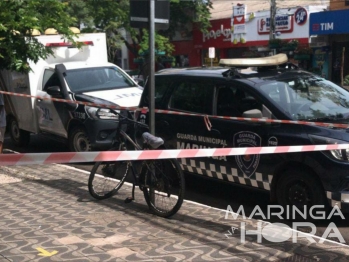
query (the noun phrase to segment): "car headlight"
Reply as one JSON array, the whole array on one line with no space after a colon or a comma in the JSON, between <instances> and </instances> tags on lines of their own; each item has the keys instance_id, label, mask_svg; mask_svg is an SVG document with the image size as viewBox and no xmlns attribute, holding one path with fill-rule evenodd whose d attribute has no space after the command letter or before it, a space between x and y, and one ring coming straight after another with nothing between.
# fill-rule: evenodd
<instances>
[{"instance_id":1,"label":"car headlight","mask_svg":"<svg viewBox=\"0 0 349 262\"><path fill-rule=\"evenodd\" d=\"M114 120L118 120L119 118L120 117L111 110L112 109L105 108L101 108L86 106L86 111L89 117L93 119L97 119ZM115 110L118 112L120 111Z\"/></svg>"},{"instance_id":2,"label":"car headlight","mask_svg":"<svg viewBox=\"0 0 349 262\"><path fill-rule=\"evenodd\" d=\"M310 139L312 142L312 143L317 145L322 144L347 144L348 142L331 138L313 135L309 135ZM349 149L337 149L335 150L329 150L325 151L327 156L328 155L336 159L336 160L345 161L349 161Z\"/></svg>"}]
</instances>

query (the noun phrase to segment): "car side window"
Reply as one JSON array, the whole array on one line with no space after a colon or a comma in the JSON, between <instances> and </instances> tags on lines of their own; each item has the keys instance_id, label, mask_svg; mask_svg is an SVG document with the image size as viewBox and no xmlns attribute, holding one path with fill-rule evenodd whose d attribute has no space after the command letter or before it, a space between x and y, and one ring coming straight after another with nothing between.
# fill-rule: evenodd
<instances>
[{"instance_id":1,"label":"car side window","mask_svg":"<svg viewBox=\"0 0 349 262\"><path fill-rule=\"evenodd\" d=\"M243 116L243 112L255 109L263 110L263 106L254 96L243 90L237 87L231 86L219 86L217 92L217 105L216 107L217 115L224 116L228 116L239 117Z\"/></svg>"},{"instance_id":2,"label":"car side window","mask_svg":"<svg viewBox=\"0 0 349 262\"><path fill-rule=\"evenodd\" d=\"M53 86L57 86L61 87L61 84L57 74L52 70L48 70L50 69L46 70L45 70L43 78L43 91L47 91L47 88Z\"/></svg>"},{"instance_id":3,"label":"car side window","mask_svg":"<svg viewBox=\"0 0 349 262\"><path fill-rule=\"evenodd\" d=\"M156 78L155 85L155 105L157 106L162 100L165 95L171 84L171 80L164 78L166 79L160 78ZM149 93L148 91L150 87L149 86L149 80L146 84L145 92L143 92L143 97L142 106L149 106Z\"/></svg>"},{"instance_id":4,"label":"car side window","mask_svg":"<svg viewBox=\"0 0 349 262\"><path fill-rule=\"evenodd\" d=\"M214 88L214 84L210 81L204 81L197 80L193 81L178 82L175 86L170 99L169 108L174 109L205 114L212 114Z\"/></svg>"}]
</instances>

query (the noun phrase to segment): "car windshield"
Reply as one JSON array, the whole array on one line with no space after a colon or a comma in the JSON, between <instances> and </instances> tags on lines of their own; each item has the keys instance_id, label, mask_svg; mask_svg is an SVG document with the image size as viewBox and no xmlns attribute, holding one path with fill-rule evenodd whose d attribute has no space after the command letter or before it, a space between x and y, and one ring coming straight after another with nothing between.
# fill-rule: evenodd
<instances>
[{"instance_id":1,"label":"car windshield","mask_svg":"<svg viewBox=\"0 0 349 262\"><path fill-rule=\"evenodd\" d=\"M339 121L349 118L349 92L331 82L321 78L315 77L304 77L300 78L272 82L260 86L261 89L274 103L294 120L321 121Z\"/></svg>"},{"instance_id":2,"label":"car windshield","mask_svg":"<svg viewBox=\"0 0 349 262\"><path fill-rule=\"evenodd\" d=\"M94 68L88 68L80 69L68 70L66 74L66 80L68 84L71 91L75 93L89 92L92 91L104 90L129 87L134 87L135 85L132 81L129 76L119 70L115 67L96 67Z\"/></svg>"}]
</instances>

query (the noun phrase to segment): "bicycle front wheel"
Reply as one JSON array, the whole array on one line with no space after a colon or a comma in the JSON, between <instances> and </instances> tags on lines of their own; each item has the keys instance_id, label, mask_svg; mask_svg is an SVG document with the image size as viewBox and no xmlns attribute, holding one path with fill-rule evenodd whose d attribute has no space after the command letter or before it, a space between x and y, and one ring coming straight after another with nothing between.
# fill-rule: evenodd
<instances>
[{"instance_id":1,"label":"bicycle front wheel","mask_svg":"<svg viewBox=\"0 0 349 262\"><path fill-rule=\"evenodd\" d=\"M129 168L129 162L125 161L117 161L113 162L96 162L92 169L89 177L88 186L89 191L91 195L95 198L100 200L108 198L114 195L122 186L126 178Z\"/></svg>"},{"instance_id":2,"label":"bicycle front wheel","mask_svg":"<svg viewBox=\"0 0 349 262\"><path fill-rule=\"evenodd\" d=\"M151 211L161 217L169 217L175 214L180 208L183 202L185 190L185 182L184 175L176 159L163 159L161 160L154 160L144 161L142 167L140 184L144 184L143 191L145 199Z\"/></svg>"}]
</instances>

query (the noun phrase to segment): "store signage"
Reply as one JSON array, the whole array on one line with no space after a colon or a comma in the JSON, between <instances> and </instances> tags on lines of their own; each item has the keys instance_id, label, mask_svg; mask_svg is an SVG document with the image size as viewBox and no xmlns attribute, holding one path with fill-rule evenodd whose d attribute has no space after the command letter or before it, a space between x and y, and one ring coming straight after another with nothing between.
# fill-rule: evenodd
<instances>
[{"instance_id":1,"label":"store signage","mask_svg":"<svg viewBox=\"0 0 349 262\"><path fill-rule=\"evenodd\" d=\"M207 33L203 34L203 42L204 42L211 39L223 38L223 41L230 41L231 37L231 29L229 28L225 28L223 24L221 24L219 29L213 29L211 30Z\"/></svg>"},{"instance_id":2,"label":"store signage","mask_svg":"<svg viewBox=\"0 0 349 262\"><path fill-rule=\"evenodd\" d=\"M246 6L244 5L240 5L238 4L237 6L233 6L233 12L232 21L232 25L234 29L234 34L239 34L246 33L245 30L245 18Z\"/></svg>"},{"instance_id":3,"label":"store signage","mask_svg":"<svg viewBox=\"0 0 349 262\"><path fill-rule=\"evenodd\" d=\"M304 25L306 22L308 17L308 13L306 9L302 7L297 9L294 15L295 19L295 23L298 25Z\"/></svg>"},{"instance_id":4,"label":"store signage","mask_svg":"<svg viewBox=\"0 0 349 262\"><path fill-rule=\"evenodd\" d=\"M233 33L236 34L241 34L246 33L246 25L244 24L240 24L242 25L234 25L234 29Z\"/></svg>"},{"instance_id":5,"label":"store signage","mask_svg":"<svg viewBox=\"0 0 349 262\"><path fill-rule=\"evenodd\" d=\"M279 15L275 17L275 30L282 33L291 32L293 31L293 21L291 16L286 15L282 15L282 16ZM270 18L268 17L266 18L261 18L257 20L258 26L258 34L269 34L270 30Z\"/></svg>"},{"instance_id":6,"label":"store signage","mask_svg":"<svg viewBox=\"0 0 349 262\"><path fill-rule=\"evenodd\" d=\"M246 33L245 17L246 11L246 6L243 4L238 4L235 6L233 6L233 12L231 20L231 29L232 27L231 41L235 44L240 43L238 42L245 43L245 39L242 34Z\"/></svg>"},{"instance_id":7,"label":"store signage","mask_svg":"<svg viewBox=\"0 0 349 262\"><path fill-rule=\"evenodd\" d=\"M209 58L215 58L215 48L214 47L210 47L209 50Z\"/></svg>"},{"instance_id":8,"label":"store signage","mask_svg":"<svg viewBox=\"0 0 349 262\"><path fill-rule=\"evenodd\" d=\"M310 14L310 26L309 31L310 35L319 35L338 34L349 33L349 26L348 28L349 20L349 10L339 10L335 11L330 11L315 13Z\"/></svg>"}]
</instances>

